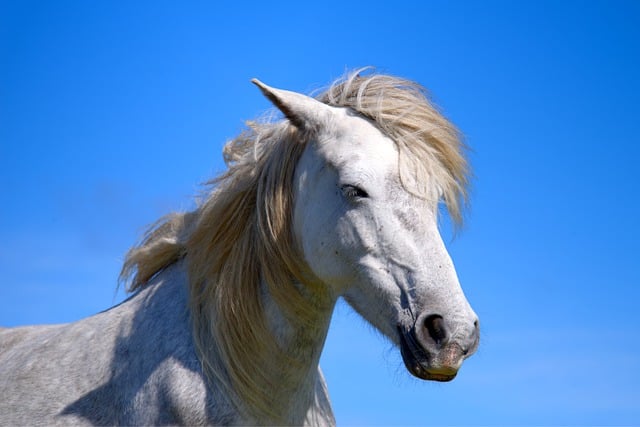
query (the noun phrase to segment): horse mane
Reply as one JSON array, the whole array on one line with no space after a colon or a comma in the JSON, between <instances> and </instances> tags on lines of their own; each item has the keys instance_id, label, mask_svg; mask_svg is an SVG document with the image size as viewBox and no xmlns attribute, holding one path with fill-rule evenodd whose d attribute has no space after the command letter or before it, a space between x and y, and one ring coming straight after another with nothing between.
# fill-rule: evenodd
<instances>
[{"instance_id":1,"label":"horse mane","mask_svg":"<svg viewBox=\"0 0 640 427\"><path fill-rule=\"evenodd\" d=\"M306 266L295 243L291 228L293 205L292 185L296 164L312 135L303 132L285 120L277 122L248 122L248 129L225 145L223 153L228 170L208 183L210 192L192 212L169 214L152 226L138 245L131 249L126 256L121 275L131 292L145 287L153 277L177 261L185 260L189 281L190 304L196 348L207 377L216 383L238 408L248 410L256 419L282 423L276 407L277 396L271 378L263 367L283 358L290 364L300 363L277 346L273 333L268 328L260 295L262 282L286 315L302 324L313 322L314 314L308 303L309 294L323 296L323 288ZM461 206L466 200L467 166L458 132L432 105L421 86L413 82L382 74L353 72L336 81L316 98L329 105L350 108L370 119L399 146L401 179L406 168L413 177L402 182L435 182L452 217L457 222L461 221Z\"/></svg>"}]
</instances>

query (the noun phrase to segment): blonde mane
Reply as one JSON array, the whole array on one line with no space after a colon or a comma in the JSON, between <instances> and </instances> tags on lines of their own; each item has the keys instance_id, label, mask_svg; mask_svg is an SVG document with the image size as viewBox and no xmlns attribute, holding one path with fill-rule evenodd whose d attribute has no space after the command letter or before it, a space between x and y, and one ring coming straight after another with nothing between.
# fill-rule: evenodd
<instances>
[{"instance_id":1,"label":"blonde mane","mask_svg":"<svg viewBox=\"0 0 640 427\"><path fill-rule=\"evenodd\" d=\"M213 190L193 212L171 214L154 225L138 245L128 252L122 271L122 279L128 280L130 292L142 288L165 268L183 258L189 276L190 304L196 345L206 376L225 392L236 406L249 411L257 420L282 421L275 404L278 399L266 366L273 366L275 359L289 358L288 364L303 363L290 357L285 349L280 349L267 325L261 301L261 281L288 318L303 324L314 321L314 313L308 302L311 294L320 301L324 298L323 287L312 276L296 247L291 228L293 205L292 185L296 164L312 135L303 133L287 121L273 123L249 123L249 129L226 145L223 154L228 168L225 173L208 183ZM422 87L412 82L387 75L371 74L364 76L354 72L337 81L316 98L327 104L350 108L374 121L399 146L401 178L412 174L411 182L435 181L452 218L460 223L468 180L467 166L458 132L430 103Z\"/></svg>"}]
</instances>

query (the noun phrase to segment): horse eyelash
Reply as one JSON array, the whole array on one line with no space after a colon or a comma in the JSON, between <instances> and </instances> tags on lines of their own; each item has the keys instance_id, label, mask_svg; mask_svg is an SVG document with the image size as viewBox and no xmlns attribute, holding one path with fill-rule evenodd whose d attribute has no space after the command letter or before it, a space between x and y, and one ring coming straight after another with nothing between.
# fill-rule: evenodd
<instances>
[{"instance_id":1,"label":"horse eyelash","mask_svg":"<svg viewBox=\"0 0 640 427\"><path fill-rule=\"evenodd\" d=\"M355 185L350 185L348 184L340 187L344 195L349 199L355 200L356 199L368 198L369 194L361 188Z\"/></svg>"}]
</instances>

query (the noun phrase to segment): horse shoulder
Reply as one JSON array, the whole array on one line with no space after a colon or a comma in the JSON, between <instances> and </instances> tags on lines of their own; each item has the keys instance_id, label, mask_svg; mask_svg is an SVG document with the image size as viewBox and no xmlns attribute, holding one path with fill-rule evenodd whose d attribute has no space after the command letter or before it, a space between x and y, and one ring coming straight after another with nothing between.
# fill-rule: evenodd
<instances>
[{"instance_id":1,"label":"horse shoulder","mask_svg":"<svg viewBox=\"0 0 640 427\"><path fill-rule=\"evenodd\" d=\"M0 397L0 425L44 423L49 424L207 424L225 414L213 410L214 402L194 349L184 287L180 273L167 271L156 282L121 304L106 311L73 323L62 325L20 327L0 330Z\"/></svg>"},{"instance_id":2,"label":"horse shoulder","mask_svg":"<svg viewBox=\"0 0 640 427\"><path fill-rule=\"evenodd\" d=\"M3 397L0 401L0 424L29 424L35 422L55 423L55 414L59 413L70 400L88 390L92 383L102 381L109 373L104 368L107 364L106 340L91 341L86 333L79 332L77 324L32 326L13 328L0 331L0 393Z\"/></svg>"}]
</instances>

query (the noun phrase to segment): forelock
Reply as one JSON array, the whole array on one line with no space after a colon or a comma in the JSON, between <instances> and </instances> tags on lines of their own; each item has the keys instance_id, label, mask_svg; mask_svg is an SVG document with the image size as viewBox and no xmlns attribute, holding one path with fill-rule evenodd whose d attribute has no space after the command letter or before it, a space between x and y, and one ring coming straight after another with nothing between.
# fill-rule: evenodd
<instances>
[{"instance_id":1,"label":"forelock","mask_svg":"<svg viewBox=\"0 0 640 427\"><path fill-rule=\"evenodd\" d=\"M337 80L324 92L316 96L321 102L338 107L347 107L372 120L389 137L395 142L399 150L399 169L400 177L407 190L426 197L441 197L455 223L461 225L463 207L467 204L469 181L469 168L465 155L466 148L457 129L444 116L430 100L425 88L415 82L393 76L373 73L368 68L349 73Z\"/></svg>"}]
</instances>

